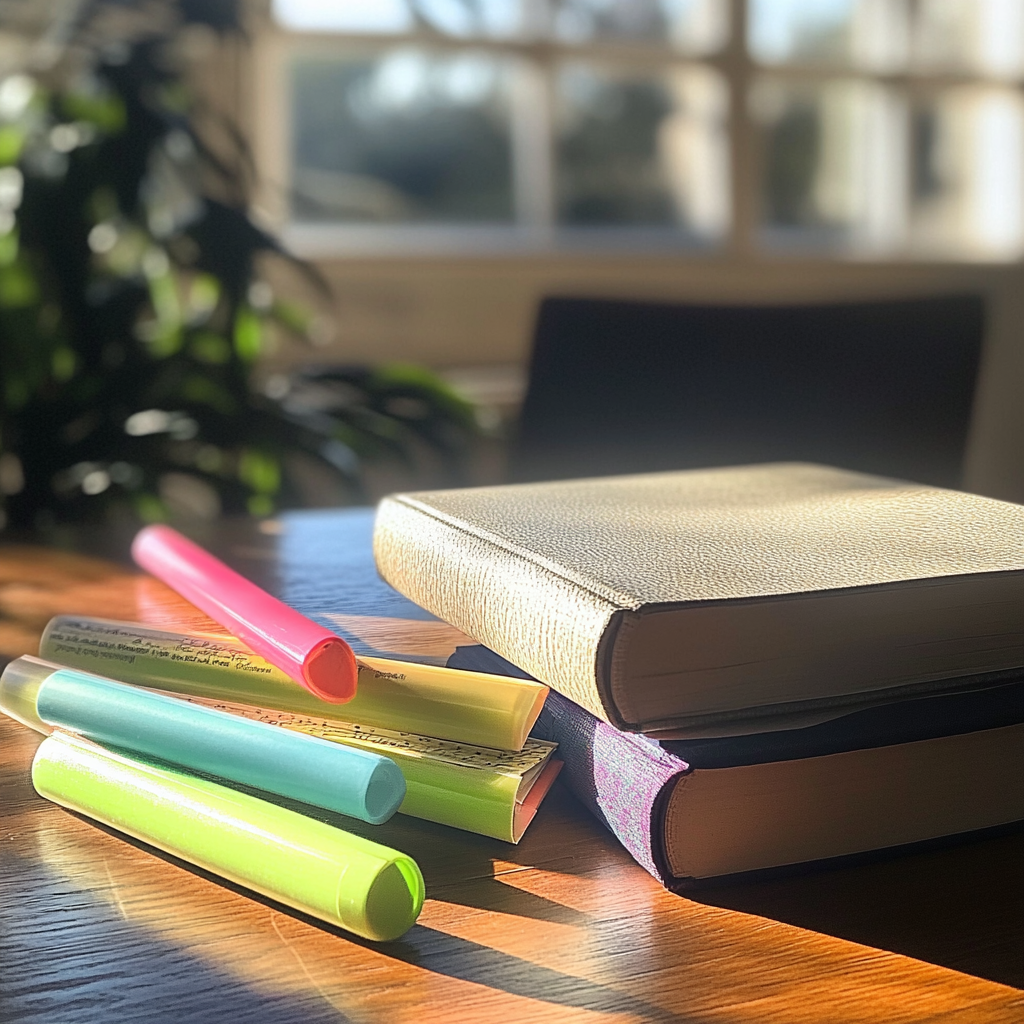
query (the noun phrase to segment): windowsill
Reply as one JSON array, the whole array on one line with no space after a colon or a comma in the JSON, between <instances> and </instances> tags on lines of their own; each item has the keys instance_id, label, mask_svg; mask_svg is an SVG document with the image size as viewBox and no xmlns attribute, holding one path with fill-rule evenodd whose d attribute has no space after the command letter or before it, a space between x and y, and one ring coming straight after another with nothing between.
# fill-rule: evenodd
<instances>
[{"instance_id":1,"label":"windowsill","mask_svg":"<svg viewBox=\"0 0 1024 1024\"><path fill-rule=\"evenodd\" d=\"M611 227L547 229L494 224L405 226L306 222L292 222L278 232L288 250L301 258L313 260L360 257L375 258L530 257L563 256L602 258L657 256L683 257L711 261L762 262L824 261L852 264L955 266L1009 266L1021 261L1020 253L997 254L980 249L969 251L923 245L894 252L860 239L844 240L835 232L762 228L756 252L740 260L725 245L673 228L621 228Z\"/></svg>"},{"instance_id":2,"label":"windowsill","mask_svg":"<svg viewBox=\"0 0 1024 1024\"><path fill-rule=\"evenodd\" d=\"M625 254L660 254L696 256L705 258L725 255L724 247L675 228L547 228L492 224L484 225L420 225L408 226L294 222L281 229L280 236L290 251L306 259L359 256L421 257L484 256L534 256L555 255L618 256Z\"/></svg>"}]
</instances>

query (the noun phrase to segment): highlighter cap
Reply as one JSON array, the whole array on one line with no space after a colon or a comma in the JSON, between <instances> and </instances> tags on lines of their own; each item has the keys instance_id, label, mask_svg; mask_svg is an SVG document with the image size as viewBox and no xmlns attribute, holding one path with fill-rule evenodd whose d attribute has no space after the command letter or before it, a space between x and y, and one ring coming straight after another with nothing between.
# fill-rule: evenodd
<instances>
[{"instance_id":1,"label":"highlighter cap","mask_svg":"<svg viewBox=\"0 0 1024 1024\"><path fill-rule=\"evenodd\" d=\"M403 935L417 919L425 899L425 884L418 865L411 857L397 852L394 858L370 868L353 864L343 875L338 884L336 912L344 927L358 934L376 941L390 941Z\"/></svg>"},{"instance_id":2,"label":"highlighter cap","mask_svg":"<svg viewBox=\"0 0 1024 1024\"><path fill-rule=\"evenodd\" d=\"M42 683L61 667L31 656L23 656L9 663L0 676L0 711L40 733L47 734L53 732L52 727L41 720L37 710L37 696Z\"/></svg>"}]
</instances>

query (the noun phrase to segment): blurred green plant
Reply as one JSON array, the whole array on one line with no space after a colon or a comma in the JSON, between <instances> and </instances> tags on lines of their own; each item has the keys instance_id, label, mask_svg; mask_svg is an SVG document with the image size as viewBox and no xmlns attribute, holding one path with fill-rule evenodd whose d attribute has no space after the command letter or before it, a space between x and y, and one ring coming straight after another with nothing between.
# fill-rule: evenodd
<instances>
[{"instance_id":1,"label":"blurred green plant","mask_svg":"<svg viewBox=\"0 0 1024 1024\"><path fill-rule=\"evenodd\" d=\"M266 515L301 498L289 461L304 452L342 480L353 500L359 500L365 463L384 458L410 459L424 445L454 461L474 430L474 409L427 371L419 367L309 368L298 374L273 376L257 390L253 372L274 331L315 341L317 320L302 307L277 297L256 271L263 254L289 258L248 213L253 164L241 133L221 118L216 148L198 127L208 112L191 92L174 49L186 31L241 35L239 0L167 0L145 4L96 0L76 6L55 34L65 39L63 58L45 72L13 74L0 81L0 527L45 531L62 522L168 519L178 498L196 513ZM297 264L318 288L326 288L311 268Z\"/></svg>"}]
</instances>

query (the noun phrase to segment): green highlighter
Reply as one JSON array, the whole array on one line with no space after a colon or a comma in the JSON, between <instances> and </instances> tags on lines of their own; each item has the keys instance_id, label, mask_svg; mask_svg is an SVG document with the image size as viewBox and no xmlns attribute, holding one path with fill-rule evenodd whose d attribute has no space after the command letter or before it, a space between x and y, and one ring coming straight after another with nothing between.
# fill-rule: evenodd
<instances>
[{"instance_id":1,"label":"green highlighter","mask_svg":"<svg viewBox=\"0 0 1024 1024\"><path fill-rule=\"evenodd\" d=\"M77 736L56 732L41 743L32 765L32 780L38 794L236 883L368 939L385 942L400 937L417 919L426 892L418 865L406 855L272 803L182 771L135 761Z\"/></svg>"}]
</instances>

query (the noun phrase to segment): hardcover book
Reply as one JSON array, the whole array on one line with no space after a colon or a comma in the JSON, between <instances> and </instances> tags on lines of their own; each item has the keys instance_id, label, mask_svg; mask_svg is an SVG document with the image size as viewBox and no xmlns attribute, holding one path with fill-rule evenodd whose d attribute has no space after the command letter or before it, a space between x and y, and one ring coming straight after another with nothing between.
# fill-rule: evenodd
<instances>
[{"instance_id":1,"label":"hardcover book","mask_svg":"<svg viewBox=\"0 0 1024 1024\"><path fill-rule=\"evenodd\" d=\"M1024 664L1024 507L970 494L809 464L766 465L392 495L379 504L373 546L379 571L398 591L620 730L690 736L763 732L833 718L855 709L964 688L964 678L992 676Z\"/></svg>"},{"instance_id":2,"label":"hardcover book","mask_svg":"<svg viewBox=\"0 0 1024 1024\"><path fill-rule=\"evenodd\" d=\"M989 685L983 683L959 692L910 699L881 707L862 709L816 725L761 734L665 741L617 730L555 692L550 695L533 733L557 744L564 765L562 779L640 864L669 888L683 889L715 879L832 860L1015 826L1024 819L1024 669ZM523 672L484 647L459 647L449 661L459 668L523 676Z\"/></svg>"}]
</instances>

